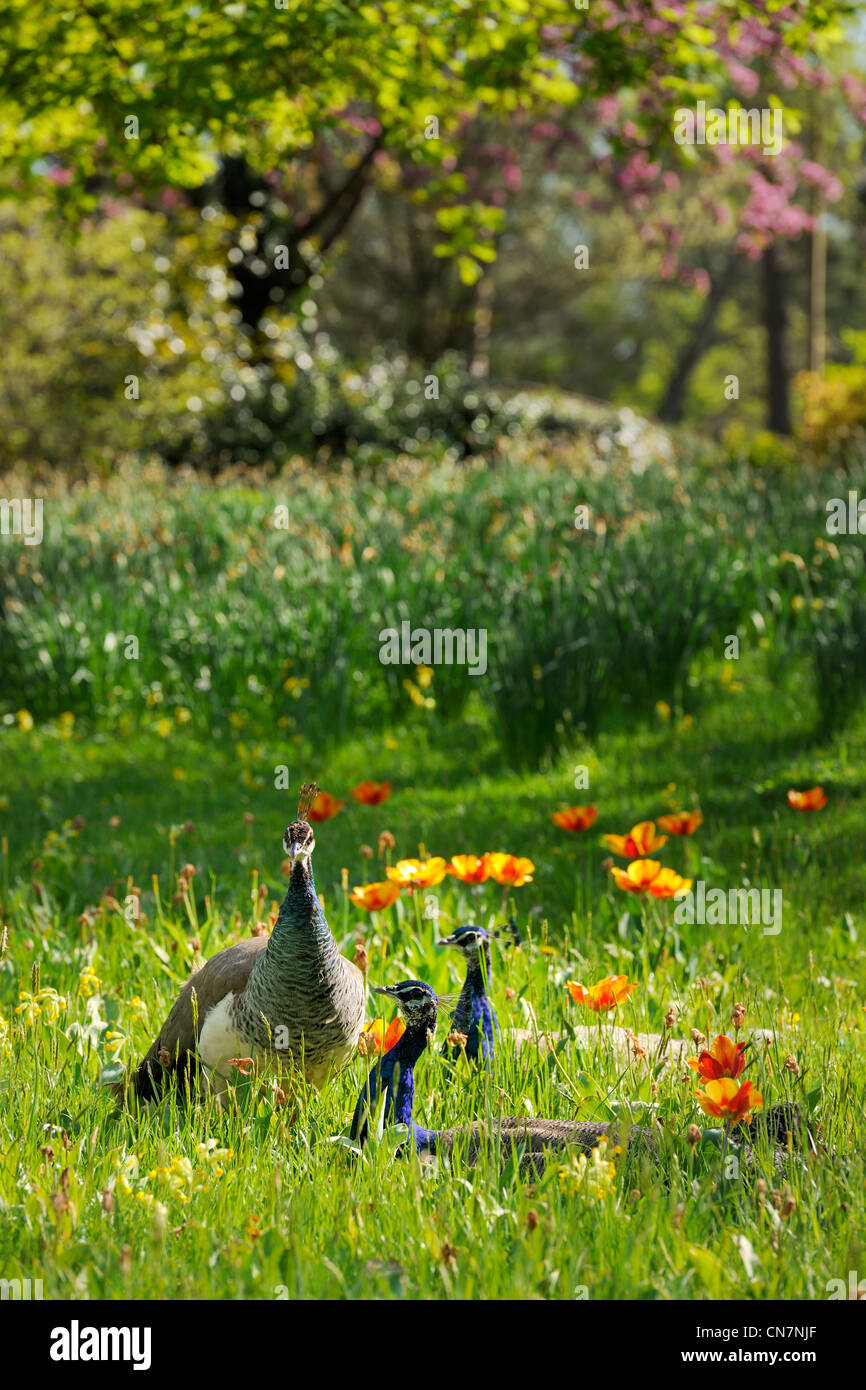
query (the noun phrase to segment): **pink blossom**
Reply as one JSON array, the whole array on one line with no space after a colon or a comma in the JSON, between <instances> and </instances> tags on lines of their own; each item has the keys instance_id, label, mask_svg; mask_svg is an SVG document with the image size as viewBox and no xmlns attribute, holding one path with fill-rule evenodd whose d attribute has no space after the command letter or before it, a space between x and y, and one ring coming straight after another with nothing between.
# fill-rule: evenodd
<instances>
[{"instance_id":1,"label":"pink blossom","mask_svg":"<svg viewBox=\"0 0 866 1390\"><path fill-rule=\"evenodd\" d=\"M821 165L809 160L803 160L799 166L799 171L802 178L816 186L828 202L836 202L844 191L842 183L832 172Z\"/></svg>"}]
</instances>

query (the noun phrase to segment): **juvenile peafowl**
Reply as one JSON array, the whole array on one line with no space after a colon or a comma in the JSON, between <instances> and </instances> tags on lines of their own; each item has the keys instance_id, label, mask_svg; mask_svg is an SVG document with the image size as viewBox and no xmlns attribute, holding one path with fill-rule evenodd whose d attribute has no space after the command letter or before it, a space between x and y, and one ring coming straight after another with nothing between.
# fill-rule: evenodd
<instances>
[{"instance_id":1,"label":"juvenile peafowl","mask_svg":"<svg viewBox=\"0 0 866 1390\"><path fill-rule=\"evenodd\" d=\"M402 1123L409 1129L410 1142L421 1158L436 1156L450 1158L456 1147L467 1166L475 1166L482 1151L500 1144L503 1162L508 1162L513 1147L521 1151L520 1172L530 1176L542 1172L549 1154L566 1151L591 1152L603 1138L628 1145L629 1158L648 1159L656 1169L659 1164L658 1132L635 1124L627 1128L619 1123L563 1121L540 1118L501 1117L490 1123L476 1122L442 1130L428 1130L414 1123L414 1068L435 1030L439 1000L430 986L418 980L408 980L389 987L375 987L373 992L394 997L407 1025L396 1046L371 1068L355 1108L350 1129L352 1139L362 1144L367 1140L370 1116L376 1114L384 1094L385 1123ZM786 1172L796 1150L817 1151L809 1124L801 1118L799 1107L786 1102L769 1108L743 1125L736 1135L737 1149L748 1168L759 1168L761 1143L767 1143L774 1169Z\"/></svg>"},{"instance_id":2,"label":"juvenile peafowl","mask_svg":"<svg viewBox=\"0 0 866 1390\"><path fill-rule=\"evenodd\" d=\"M289 1084L300 1075L319 1090L354 1055L364 1019L366 996L364 976L356 965L340 954L316 894L311 861L316 839L306 817L318 789L314 784L301 788L297 820L286 829L283 844L292 866L287 891L270 937L251 937L217 953L186 983L151 1048L128 1080L113 1084L114 1094L123 1095L127 1087L143 1100L156 1098L173 1085L181 1095L198 1080L200 1062L206 1081L217 1095L224 1091L232 1074L231 1059L250 1058Z\"/></svg>"},{"instance_id":3,"label":"juvenile peafowl","mask_svg":"<svg viewBox=\"0 0 866 1390\"><path fill-rule=\"evenodd\" d=\"M496 930L492 936L484 928L470 925L458 927L454 932L438 941L436 945L452 947L460 951L466 963L467 973L451 1022L451 1030L466 1037L465 1052L469 1059L475 1061L480 1057L484 1063L492 1060L495 1049L495 1036L499 1027L495 1011L487 992L491 982L492 970L491 940L509 932L517 945L520 938L513 918L507 926ZM446 1040L441 1051L457 1060L464 1049L462 1045L453 1045Z\"/></svg>"},{"instance_id":4,"label":"juvenile peafowl","mask_svg":"<svg viewBox=\"0 0 866 1390\"><path fill-rule=\"evenodd\" d=\"M450 1157L456 1145L468 1166L474 1166L483 1150L500 1143L504 1162L510 1158L512 1146L521 1152L521 1169L525 1172L541 1172L550 1151L571 1149L588 1153L604 1138L617 1138L623 1127L606 1122L594 1123L531 1118L502 1117L489 1124L478 1121L445 1130L428 1130L414 1123L414 1066L423 1053L436 1026L439 999L430 986L418 980L408 980L392 986L374 988L374 992L395 998L407 1025L397 1044L372 1068L356 1104L351 1127L351 1137L362 1144L367 1140L370 1115L375 1114L384 1094L385 1122L406 1124L418 1155ZM627 1140L629 1148L655 1158L657 1150L652 1130L631 1125Z\"/></svg>"}]
</instances>

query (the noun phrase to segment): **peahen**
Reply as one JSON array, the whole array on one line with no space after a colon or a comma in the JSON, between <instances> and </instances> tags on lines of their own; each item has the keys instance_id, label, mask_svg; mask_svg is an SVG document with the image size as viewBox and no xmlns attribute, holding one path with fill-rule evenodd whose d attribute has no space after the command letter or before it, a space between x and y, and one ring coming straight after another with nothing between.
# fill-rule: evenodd
<instances>
[{"instance_id":1,"label":"peahen","mask_svg":"<svg viewBox=\"0 0 866 1390\"><path fill-rule=\"evenodd\" d=\"M249 1058L289 1083L300 1074L318 1090L354 1056L364 1017L366 997L365 978L357 966L340 954L316 894L311 859L315 844L313 831L306 818L317 791L315 784L301 788L297 820L286 829L283 844L292 864L287 891L270 937L251 937L217 953L186 983L151 1048L129 1078L111 1087L120 1096L129 1088L145 1101L157 1097L174 1084L181 1095L198 1080L199 1062L214 1093L223 1093L232 1074L230 1059Z\"/></svg>"},{"instance_id":2,"label":"peahen","mask_svg":"<svg viewBox=\"0 0 866 1390\"><path fill-rule=\"evenodd\" d=\"M571 1149L588 1153L604 1138L617 1139L624 1127L616 1124L566 1121L537 1118L502 1117L489 1124L477 1121L445 1130L426 1130L413 1121L414 1089L414 1068L436 1026L439 999L429 985L417 980L407 980L393 986L375 987L373 992L394 997L404 1017L407 1028L395 1046L371 1069L356 1105L350 1131L352 1139L362 1144L367 1140L370 1115L375 1114L384 1093L385 1121L407 1125L416 1152L422 1156L450 1157L456 1146L467 1166L475 1166L482 1151L500 1142L504 1162L510 1157L512 1146L521 1152L521 1168L525 1173L542 1171L548 1151ZM627 1138L630 1150L657 1157L655 1138L650 1129L631 1125Z\"/></svg>"}]
</instances>

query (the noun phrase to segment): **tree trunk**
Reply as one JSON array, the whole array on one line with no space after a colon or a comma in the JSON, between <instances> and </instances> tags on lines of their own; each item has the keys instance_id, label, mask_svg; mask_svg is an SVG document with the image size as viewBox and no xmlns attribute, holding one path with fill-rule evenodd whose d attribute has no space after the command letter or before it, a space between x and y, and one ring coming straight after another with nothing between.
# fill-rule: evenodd
<instances>
[{"instance_id":1,"label":"tree trunk","mask_svg":"<svg viewBox=\"0 0 866 1390\"><path fill-rule=\"evenodd\" d=\"M730 291L734 257L732 253L712 280L710 291L706 297L702 311L692 328L689 336L678 355L662 401L658 411L659 418L669 423L676 423L683 419L686 395L691 378L701 358L713 341L714 329L719 309Z\"/></svg>"},{"instance_id":2,"label":"tree trunk","mask_svg":"<svg viewBox=\"0 0 866 1390\"><path fill-rule=\"evenodd\" d=\"M492 329L494 286L493 271L487 270L478 283L474 319L474 339L470 371L473 376L485 380L489 378L490 364L490 342Z\"/></svg>"},{"instance_id":3,"label":"tree trunk","mask_svg":"<svg viewBox=\"0 0 866 1390\"><path fill-rule=\"evenodd\" d=\"M769 429L778 434L787 435L791 434L791 423L787 350L787 320L786 287L777 249L772 243L764 252L760 261L762 285L762 306L767 338L767 372L766 376L767 402L767 422Z\"/></svg>"}]
</instances>

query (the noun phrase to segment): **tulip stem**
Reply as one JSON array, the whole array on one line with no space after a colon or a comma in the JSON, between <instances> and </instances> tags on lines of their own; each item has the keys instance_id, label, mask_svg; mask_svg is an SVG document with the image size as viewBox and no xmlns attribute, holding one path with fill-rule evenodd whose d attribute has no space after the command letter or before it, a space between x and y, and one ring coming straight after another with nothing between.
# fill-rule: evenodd
<instances>
[{"instance_id":1,"label":"tulip stem","mask_svg":"<svg viewBox=\"0 0 866 1390\"><path fill-rule=\"evenodd\" d=\"M721 1159L721 1185L723 1191L726 1178L726 1157L728 1144L731 1128L731 1122L723 1123L723 1139Z\"/></svg>"},{"instance_id":2,"label":"tulip stem","mask_svg":"<svg viewBox=\"0 0 866 1390\"><path fill-rule=\"evenodd\" d=\"M419 890L415 889L412 894L415 912L416 923L416 927L419 938L422 936L422 924L420 903L419 896Z\"/></svg>"},{"instance_id":3,"label":"tulip stem","mask_svg":"<svg viewBox=\"0 0 866 1390\"><path fill-rule=\"evenodd\" d=\"M653 959L650 964L650 972L654 974L658 966L661 955L665 945L667 933L667 922L665 921L658 923L660 932L658 948Z\"/></svg>"}]
</instances>

